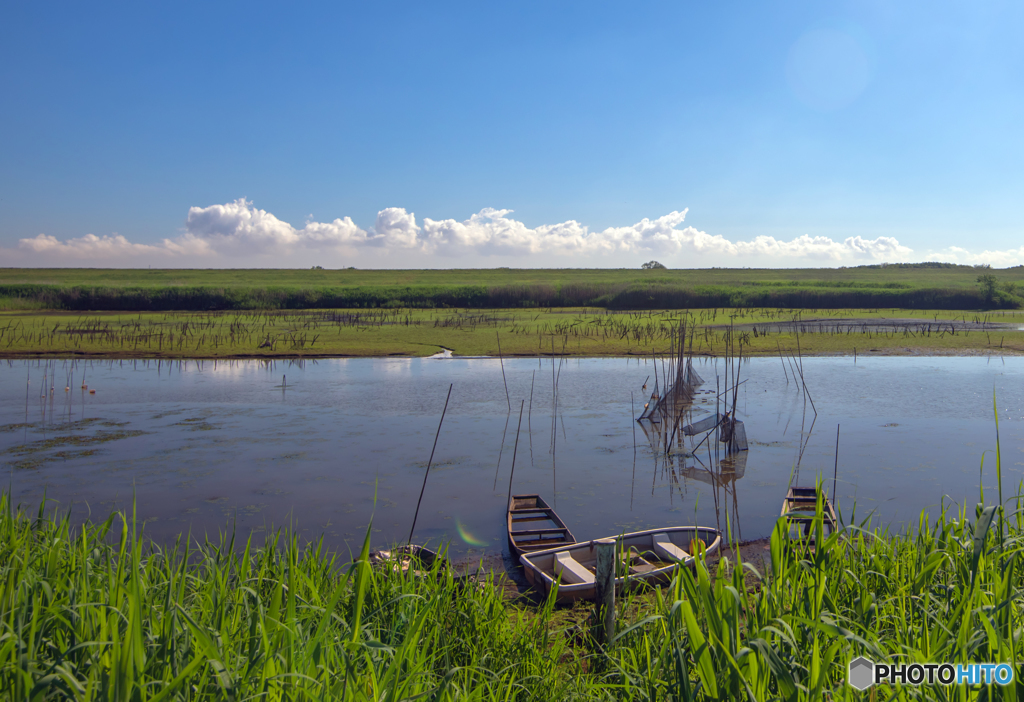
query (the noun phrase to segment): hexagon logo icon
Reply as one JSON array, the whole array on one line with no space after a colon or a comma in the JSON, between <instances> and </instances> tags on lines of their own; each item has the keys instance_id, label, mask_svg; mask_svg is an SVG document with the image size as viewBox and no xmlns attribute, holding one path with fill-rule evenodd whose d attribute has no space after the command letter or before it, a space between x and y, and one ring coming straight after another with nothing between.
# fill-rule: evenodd
<instances>
[{"instance_id":1,"label":"hexagon logo icon","mask_svg":"<svg viewBox=\"0 0 1024 702\"><path fill-rule=\"evenodd\" d=\"M849 661L848 682L852 687L861 691L865 690L873 685L874 671L874 666L872 662L864 657L859 657Z\"/></svg>"}]
</instances>

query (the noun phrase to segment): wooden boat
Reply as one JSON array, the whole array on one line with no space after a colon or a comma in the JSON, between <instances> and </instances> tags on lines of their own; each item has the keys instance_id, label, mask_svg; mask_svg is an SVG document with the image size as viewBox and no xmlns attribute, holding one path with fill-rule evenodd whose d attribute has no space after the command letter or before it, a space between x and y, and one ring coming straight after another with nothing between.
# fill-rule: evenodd
<instances>
[{"instance_id":1,"label":"wooden boat","mask_svg":"<svg viewBox=\"0 0 1024 702\"><path fill-rule=\"evenodd\" d=\"M787 519L789 523L791 538L809 542L813 542L813 536L811 531L817 508L818 490L814 487L805 487L791 486L782 505L781 516ZM828 497L823 496L823 529L826 537L837 530L838 520L832 504Z\"/></svg>"},{"instance_id":2,"label":"wooden boat","mask_svg":"<svg viewBox=\"0 0 1024 702\"><path fill-rule=\"evenodd\" d=\"M507 515L507 528L510 551L517 558L525 553L575 544L576 540L566 525L541 496L534 494L527 495L515 495L510 498Z\"/></svg>"},{"instance_id":3,"label":"wooden boat","mask_svg":"<svg viewBox=\"0 0 1024 702\"><path fill-rule=\"evenodd\" d=\"M694 526L689 527L666 527L630 533L615 537L620 572L615 581L617 587L641 581L651 584L663 583L670 579L677 566L691 566L694 562L694 551L699 547L696 541L702 542L705 553L710 556L720 550L721 534L716 528ZM528 583L547 593L558 580L557 602L563 603L595 598L595 580L596 550L594 540L568 546L523 554L520 558Z\"/></svg>"},{"instance_id":4,"label":"wooden boat","mask_svg":"<svg viewBox=\"0 0 1024 702\"><path fill-rule=\"evenodd\" d=\"M370 554L369 563L374 567L390 567L397 571L407 572L411 569L415 575L422 576L432 571L436 563L440 562L439 570L444 570L451 567L450 561L445 557L423 546L412 544L396 546L390 549L376 551Z\"/></svg>"}]
</instances>

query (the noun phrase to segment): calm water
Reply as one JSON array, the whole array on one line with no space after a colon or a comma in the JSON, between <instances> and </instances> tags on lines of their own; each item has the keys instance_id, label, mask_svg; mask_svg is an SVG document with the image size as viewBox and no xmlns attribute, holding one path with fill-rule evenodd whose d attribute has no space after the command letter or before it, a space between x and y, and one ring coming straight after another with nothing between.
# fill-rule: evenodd
<instances>
[{"instance_id":1,"label":"calm water","mask_svg":"<svg viewBox=\"0 0 1024 702\"><path fill-rule=\"evenodd\" d=\"M837 424L841 424L837 494L845 512L856 502L859 515L874 509L879 520L896 525L938 505L943 496L972 506L978 498L979 467L986 450L984 481L987 497L995 498L993 387L998 397L1005 491L1010 494L1024 475L1024 358L889 358L805 358L804 371L817 416L776 357L744 363L738 403L751 448L736 464L718 468L704 445L695 458L661 458L631 417L630 392L638 414L647 394L640 389L652 371L650 362L637 359L505 360L511 415L497 359L342 359L303 363L242 361L185 363L10 361L0 367L0 449L15 501L36 505L44 492L78 517L107 515L112 508L130 509L133 494L150 537L169 541L184 530L214 534L234 524L245 533L290 525L343 551L358 547L372 514L375 546L406 538L449 384L454 384L416 529L417 541L450 541L456 554L500 553L505 547L503 521L521 400L526 403L515 461L513 492L544 494L581 540L668 524L725 524L726 514L745 540L768 535L794 470L801 485L833 474ZM723 364L705 361L698 369L712 391ZM714 408L714 394L702 394L693 419ZM553 413L553 374L558 384L557 413ZM83 371L93 394L81 390Z\"/></svg>"}]
</instances>

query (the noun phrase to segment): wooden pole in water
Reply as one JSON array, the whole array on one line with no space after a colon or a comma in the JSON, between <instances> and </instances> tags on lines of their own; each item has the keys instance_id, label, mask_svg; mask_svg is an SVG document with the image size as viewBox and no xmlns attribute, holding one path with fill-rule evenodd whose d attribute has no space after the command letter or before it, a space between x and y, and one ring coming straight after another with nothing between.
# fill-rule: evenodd
<instances>
[{"instance_id":1,"label":"wooden pole in water","mask_svg":"<svg viewBox=\"0 0 1024 702\"><path fill-rule=\"evenodd\" d=\"M530 401L531 403L528 412L528 427L532 428L532 400L534 388L535 380L535 375L536 371L534 370L532 374L531 385Z\"/></svg>"},{"instance_id":2,"label":"wooden pole in water","mask_svg":"<svg viewBox=\"0 0 1024 702\"><path fill-rule=\"evenodd\" d=\"M615 553L616 541L611 538L604 538L594 542L596 549L596 600L595 604L597 624L596 631L598 639L603 646L610 646L615 632L614 582L615 578Z\"/></svg>"},{"instance_id":3,"label":"wooden pole in water","mask_svg":"<svg viewBox=\"0 0 1024 702\"><path fill-rule=\"evenodd\" d=\"M498 462L496 466L496 470L494 482L494 488L496 491L496 486L499 473L501 458L502 457L504 444L507 433L507 429L510 418L510 411L506 418L506 423L504 426L502 438L499 453Z\"/></svg>"},{"instance_id":4,"label":"wooden pole in water","mask_svg":"<svg viewBox=\"0 0 1024 702\"><path fill-rule=\"evenodd\" d=\"M528 431L531 461L531 466L533 462L532 443L532 401L535 378L536 371L534 369L531 382L530 405L527 412L528 420ZM540 363L540 358L538 358L538 359Z\"/></svg>"},{"instance_id":5,"label":"wooden pole in water","mask_svg":"<svg viewBox=\"0 0 1024 702\"><path fill-rule=\"evenodd\" d=\"M514 469L518 443L522 417L525 401L521 401L521 408L518 422L511 469L510 472L508 492L508 498L507 502L511 508L511 496L512 484L514 473Z\"/></svg>"},{"instance_id":6,"label":"wooden pole in water","mask_svg":"<svg viewBox=\"0 0 1024 702\"><path fill-rule=\"evenodd\" d=\"M453 385L454 384L450 384L448 393L437 431L425 474L423 483L414 515L414 518L407 543L411 544L413 534L418 516L419 511L434 453L435 452L440 430L445 416Z\"/></svg>"},{"instance_id":7,"label":"wooden pole in water","mask_svg":"<svg viewBox=\"0 0 1024 702\"><path fill-rule=\"evenodd\" d=\"M504 369L502 355L500 345L500 335L496 332L497 341L499 354L499 359L501 366L502 373L508 407L508 411L511 412L511 408L508 390L507 386L507 382Z\"/></svg>"},{"instance_id":8,"label":"wooden pole in water","mask_svg":"<svg viewBox=\"0 0 1024 702\"><path fill-rule=\"evenodd\" d=\"M633 440L634 456L636 455L636 442L635 427L636 429L635 409L633 393L631 390L631 423L633 436Z\"/></svg>"},{"instance_id":9,"label":"wooden pole in water","mask_svg":"<svg viewBox=\"0 0 1024 702\"><path fill-rule=\"evenodd\" d=\"M836 486L837 476L838 456L839 440L840 426L841 425L837 424L837 434L835 456L834 474L833 485L833 492L832 494L833 506L836 502Z\"/></svg>"},{"instance_id":10,"label":"wooden pole in water","mask_svg":"<svg viewBox=\"0 0 1024 702\"><path fill-rule=\"evenodd\" d=\"M722 415L720 408L720 382L719 377L716 373L716 415L717 423L714 430L715 436L715 451L717 455L718 445L720 438L720 430ZM709 443L709 450L711 445L710 443Z\"/></svg>"},{"instance_id":11,"label":"wooden pole in water","mask_svg":"<svg viewBox=\"0 0 1024 702\"><path fill-rule=\"evenodd\" d=\"M552 336L552 353L551 357L552 373L552 419L550 451L554 456L556 436L556 423L557 401L557 382L554 363L554 355L555 351L554 342Z\"/></svg>"}]
</instances>

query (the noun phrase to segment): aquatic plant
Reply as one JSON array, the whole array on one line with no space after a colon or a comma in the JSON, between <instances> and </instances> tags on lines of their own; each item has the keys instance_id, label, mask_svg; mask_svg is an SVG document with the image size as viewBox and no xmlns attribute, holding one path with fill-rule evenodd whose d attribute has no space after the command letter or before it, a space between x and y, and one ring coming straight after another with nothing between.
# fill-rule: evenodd
<instances>
[{"instance_id":1,"label":"aquatic plant","mask_svg":"<svg viewBox=\"0 0 1024 702\"><path fill-rule=\"evenodd\" d=\"M1021 495L1010 499L1008 515L996 504L979 504L974 510L942 508L932 521L925 515L903 535L873 529L851 517L843 530L825 539L820 505L814 525L816 549L790 541L781 524L770 537L770 572L762 573L732 555L682 571L665 590L627 592L619 602L618 634L612 644L602 648L587 633L588 608L557 609L551 599L539 603L508 598L496 577L458 578L438 563L428 572L369 566L369 533L351 564L325 552L319 542L301 549L296 537L279 531L261 548L227 539L193 544L187 536L168 548L146 541L131 516L116 513L101 523L73 529L68 516L16 510L7 494L0 496L0 688L12 699L196 700L200 699L667 700L855 700L863 695L844 683L849 660L862 654L876 662L1009 662L1018 671L1022 657ZM877 688L872 699L1017 699L1019 682L1006 686Z\"/></svg>"},{"instance_id":2,"label":"aquatic plant","mask_svg":"<svg viewBox=\"0 0 1024 702\"><path fill-rule=\"evenodd\" d=\"M1000 353L1024 350L1024 334L1018 329L1024 315L1016 312L980 313L872 309L721 307L613 312L607 309L567 308L526 311L519 309L424 309L385 307L375 309L267 310L232 312L111 314L107 313L0 313L0 355L61 354L79 356L99 355L121 358L210 358L300 356L430 355L443 347L462 355L499 355L499 342L506 355L646 355L670 352L681 321L691 332L695 354L719 355L730 343L743 347L746 354L796 353L797 339L803 337L803 352L820 353L917 349L956 350L974 349Z\"/></svg>"}]
</instances>

